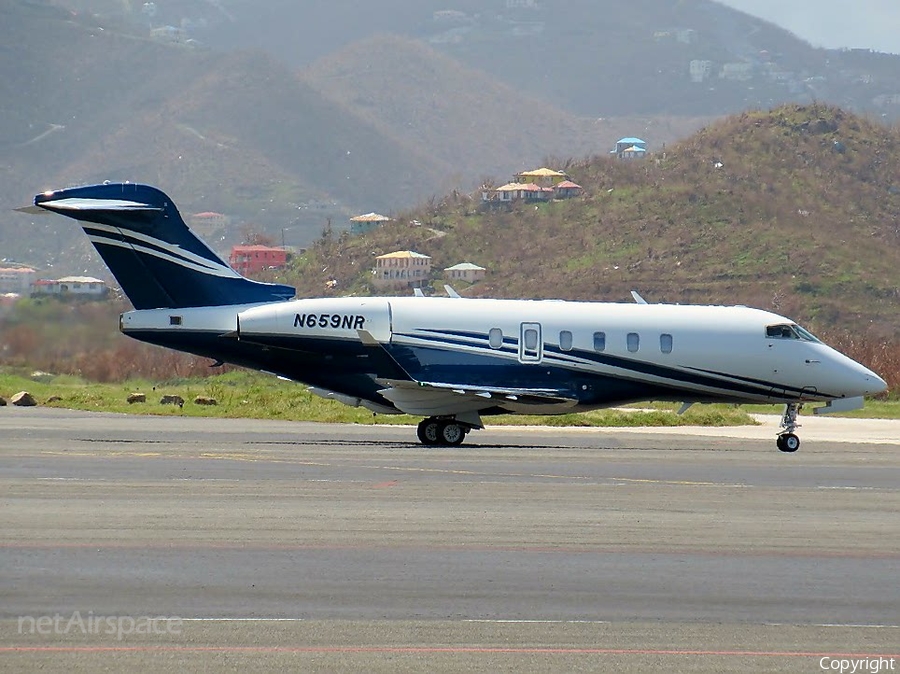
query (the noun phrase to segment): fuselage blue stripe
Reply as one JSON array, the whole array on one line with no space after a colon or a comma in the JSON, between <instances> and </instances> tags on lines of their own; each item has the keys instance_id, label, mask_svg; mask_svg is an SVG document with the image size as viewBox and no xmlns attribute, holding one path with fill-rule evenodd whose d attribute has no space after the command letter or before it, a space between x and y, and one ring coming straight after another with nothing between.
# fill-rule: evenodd
<instances>
[{"instance_id":1,"label":"fuselage blue stripe","mask_svg":"<svg viewBox=\"0 0 900 674\"><path fill-rule=\"evenodd\" d=\"M686 384L764 397L772 397L773 390L801 397L807 390L766 380L741 377L712 371L706 371L690 368L694 372L613 355L582 350L562 351L554 345L544 345L544 353L553 355L551 365L564 368L575 364L602 365L628 371L635 374L649 375L670 381L659 385L674 386ZM469 352L485 354L497 353L515 357L518 353L517 340L504 338L504 347L500 349L480 347L472 342L487 343L488 336L484 333L450 330L424 329L417 332L432 333L428 336L418 334L404 333L396 336L421 340L439 346L452 346ZM823 397L837 397L821 392L816 392ZM463 341L458 338L462 337L469 341Z\"/></svg>"}]
</instances>

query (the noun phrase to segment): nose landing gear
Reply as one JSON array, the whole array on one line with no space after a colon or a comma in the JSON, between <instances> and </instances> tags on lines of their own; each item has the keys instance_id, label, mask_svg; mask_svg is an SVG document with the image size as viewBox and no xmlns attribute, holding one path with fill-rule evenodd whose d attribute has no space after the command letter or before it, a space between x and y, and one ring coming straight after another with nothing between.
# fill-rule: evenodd
<instances>
[{"instance_id":1,"label":"nose landing gear","mask_svg":"<svg viewBox=\"0 0 900 674\"><path fill-rule=\"evenodd\" d=\"M789 403L785 405L785 410L780 423L781 430L778 434L776 443L779 450L783 452L790 453L796 452L799 448L800 444L800 438L793 432L801 426L797 422L797 417L802 406L802 403Z\"/></svg>"}]
</instances>

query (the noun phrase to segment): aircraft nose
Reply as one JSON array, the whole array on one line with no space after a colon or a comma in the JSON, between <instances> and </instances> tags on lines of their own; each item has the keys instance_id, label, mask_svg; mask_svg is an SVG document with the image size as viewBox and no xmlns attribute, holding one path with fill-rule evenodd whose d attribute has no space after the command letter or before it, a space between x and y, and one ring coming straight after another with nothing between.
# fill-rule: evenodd
<instances>
[{"instance_id":1,"label":"aircraft nose","mask_svg":"<svg viewBox=\"0 0 900 674\"><path fill-rule=\"evenodd\" d=\"M887 389L887 383L878 375L864 366L857 363L857 380L859 388L857 395L861 395L865 396L879 394Z\"/></svg>"},{"instance_id":2,"label":"aircraft nose","mask_svg":"<svg viewBox=\"0 0 900 674\"><path fill-rule=\"evenodd\" d=\"M870 394L875 394L880 393L886 391L888 387L886 381L877 375L872 373L873 386L873 390Z\"/></svg>"}]
</instances>

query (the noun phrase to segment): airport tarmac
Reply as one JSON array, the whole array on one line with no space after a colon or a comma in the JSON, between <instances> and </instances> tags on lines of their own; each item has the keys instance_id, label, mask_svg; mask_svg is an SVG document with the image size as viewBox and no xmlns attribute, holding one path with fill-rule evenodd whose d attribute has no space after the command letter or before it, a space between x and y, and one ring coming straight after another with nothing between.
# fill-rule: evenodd
<instances>
[{"instance_id":1,"label":"airport tarmac","mask_svg":"<svg viewBox=\"0 0 900 674\"><path fill-rule=\"evenodd\" d=\"M492 428L471 434L462 448L426 448L416 443L414 428L98 414L41 408L1 408L0 421L0 666L5 671L59 670L250 671L399 671L836 672L833 662L857 661L857 672L900 670L900 423L802 417L802 447L795 455L777 452L770 418L761 426L718 429L594 429Z\"/></svg>"}]
</instances>

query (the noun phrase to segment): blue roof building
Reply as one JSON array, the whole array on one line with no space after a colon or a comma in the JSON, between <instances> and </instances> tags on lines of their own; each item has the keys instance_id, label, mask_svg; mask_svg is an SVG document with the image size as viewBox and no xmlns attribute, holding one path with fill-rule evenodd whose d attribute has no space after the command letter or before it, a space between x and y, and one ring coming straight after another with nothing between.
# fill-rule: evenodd
<instances>
[{"instance_id":1,"label":"blue roof building","mask_svg":"<svg viewBox=\"0 0 900 674\"><path fill-rule=\"evenodd\" d=\"M610 152L620 158L626 159L641 158L646 154L647 150L645 141L639 138L633 137L619 139L616 144L616 148Z\"/></svg>"}]
</instances>

